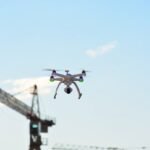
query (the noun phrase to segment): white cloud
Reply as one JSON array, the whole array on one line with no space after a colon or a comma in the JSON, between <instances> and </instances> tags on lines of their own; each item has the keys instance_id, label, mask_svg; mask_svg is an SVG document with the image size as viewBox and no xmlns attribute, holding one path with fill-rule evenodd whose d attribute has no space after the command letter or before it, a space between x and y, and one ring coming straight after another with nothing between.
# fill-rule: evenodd
<instances>
[{"instance_id":1,"label":"white cloud","mask_svg":"<svg viewBox=\"0 0 150 150\"><path fill-rule=\"evenodd\" d=\"M94 58L100 55L103 55L108 53L117 46L117 41L113 41L111 42L106 44L98 47L94 49L90 49L86 51L86 55L90 57Z\"/></svg>"},{"instance_id":2,"label":"white cloud","mask_svg":"<svg viewBox=\"0 0 150 150\"><path fill-rule=\"evenodd\" d=\"M94 49L90 49L86 51L86 54L91 57L96 57L97 55L97 51L93 50Z\"/></svg>"},{"instance_id":3,"label":"white cloud","mask_svg":"<svg viewBox=\"0 0 150 150\"><path fill-rule=\"evenodd\" d=\"M28 93L32 92L33 88L32 88L35 83L38 87L38 90L40 95L46 95L50 94L51 90L51 86L52 88L55 84L56 83L51 83L49 82L49 78L47 77L38 77L34 78L27 78L11 80L12 79L1 81L0 82L2 86L2 88L3 88L8 92L15 95L19 98L23 99L27 99L31 97L32 96Z\"/></svg>"}]
</instances>

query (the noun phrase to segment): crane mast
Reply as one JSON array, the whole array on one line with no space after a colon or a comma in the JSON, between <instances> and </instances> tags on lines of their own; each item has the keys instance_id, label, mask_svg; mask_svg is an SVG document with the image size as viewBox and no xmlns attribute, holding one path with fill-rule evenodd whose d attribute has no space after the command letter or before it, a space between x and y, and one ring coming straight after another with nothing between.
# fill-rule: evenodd
<instances>
[{"instance_id":1,"label":"crane mast","mask_svg":"<svg viewBox=\"0 0 150 150\"><path fill-rule=\"evenodd\" d=\"M41 133L48 133L48 127L55 125L55 123L53 119L42 119L40 116L40 110L39 103L38 92L37 85L34 85L33 90L31 94L33 95L32 100L32 105L31 107L19 100L15 97L12 95L1 89L0 90L0 102L12 109L16 111L26 117L30 120L29 126L30 130L30 141L29 150L41 150L42 140L40 132Z\"/></svg>"}]
</instances>

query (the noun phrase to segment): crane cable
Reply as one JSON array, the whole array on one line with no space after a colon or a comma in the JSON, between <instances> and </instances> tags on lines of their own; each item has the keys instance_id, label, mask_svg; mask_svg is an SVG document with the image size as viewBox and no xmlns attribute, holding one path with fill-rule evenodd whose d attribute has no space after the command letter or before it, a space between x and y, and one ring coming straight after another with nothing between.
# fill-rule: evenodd
<instances>
[{"instance_id":1,"label":"crane cable","mask_svg":"<svg viewBox=\"0 0 150 150\"><path fill-rule=\"evenodd\" d=\"M26 92L30 92L32 95L32 93L34 89L35 85L30 87L25 89L13 94L13 96L16 96Z\"/></svg>"}]
</instances>

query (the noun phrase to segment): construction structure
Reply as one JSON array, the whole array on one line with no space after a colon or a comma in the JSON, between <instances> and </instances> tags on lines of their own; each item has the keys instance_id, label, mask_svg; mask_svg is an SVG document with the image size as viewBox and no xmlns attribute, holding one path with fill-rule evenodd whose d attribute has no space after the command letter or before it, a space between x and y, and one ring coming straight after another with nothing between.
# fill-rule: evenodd
<instances>
[{"instance_id":1,"label":"construction structure","mask_svg":"<svg viewBox=\"0 0 150 150\"><path fill-rule=\"evenodd\" d=\"M0 102L12 109L16 111L24 116L28 119L30 120L29 126L30 132L30 139L29 150L41 150L41 146L43 145L41 134L42 133L48 133L48 127L51 127L56 124L55 123L54 119L42 119L40 113L39 99L38 94L38 90L37 85L34 85L32 89L33 89L31 93L33 95L32 100L32 105L31 107L19 100L12 95L8 93L1 89L0 90Z\"/></svg>"},{"instance_id":2,"label":"construction structure","mask_svg":"<svg viewBox=\"0 0 150 150\"><path fill-rule=\"evenodd\" d=\"M94 146L82 145L78 145L64 144L55 144L52 148L52 150L150 150L150 147L144 147L146 146L140 147L123 147L125 148L121 147L123 148L119 147L102 147L96 146L92 145Z\"/></svg>"},{"instance_id":3,"label":"construction structure","mask_svg":"<svg viewBox=\"0 0 150 150\"><path fill-rule=\"evenodd\" d=\"M31 91L32 97L32 103L31 107L19 100L17 98L1 89L0 90L0 103L4 104L5 105L19 113L26 117L30 121L29 124L29 129L30 139L29 150L41 150L41 146L43 145L41 133L48 133L48 127L51 127L56 124L55 123L54 119L45 119L41 118L40 108L39 104L38 89L36 85L35 85L30 89L32 89L32 93ZM48 150L150 150L150 147L144 147L146 146L140 147L127 147L123 148L117 147L105 147L81 145L62 144L56 144L51 148Z\"/></svg>"}]
</instances>

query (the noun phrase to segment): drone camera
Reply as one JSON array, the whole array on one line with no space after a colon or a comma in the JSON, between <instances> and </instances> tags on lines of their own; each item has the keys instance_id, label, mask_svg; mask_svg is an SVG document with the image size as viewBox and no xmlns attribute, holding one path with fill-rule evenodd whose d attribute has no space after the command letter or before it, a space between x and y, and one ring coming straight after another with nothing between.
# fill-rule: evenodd
<instances>
[{"instance_id":1,"label":"drone camera","mask_svg":"<svg viewBox=\"0 0 150 150\"><path fill-rule=\"evenodd\" d=\"M63 90L68 94L69 94L74 90L70 87L67 87Z\"/></svg>"}]
</instances>

